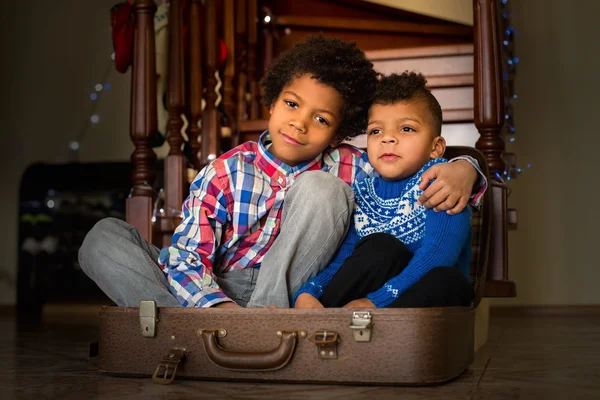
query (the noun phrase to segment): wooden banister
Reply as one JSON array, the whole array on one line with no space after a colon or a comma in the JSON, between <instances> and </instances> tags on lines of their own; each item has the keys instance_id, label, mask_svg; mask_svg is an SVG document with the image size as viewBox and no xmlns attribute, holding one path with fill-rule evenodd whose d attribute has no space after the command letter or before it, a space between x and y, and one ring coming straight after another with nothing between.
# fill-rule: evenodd
<instances>
[{"instance_id":1,"label":"wooden banister","mask_svg":"<svg viewBox=\"0 0 600 400\"><path fill-rule=\"evenodd\" d=\"M215 104L217 97L216 90L215 92L217 81L215 75L217 72L217 32L218 32L216 23L217 19L217 9L216 0L205 0L205 28L204 47L206 50L205 75L206 81L205 106L202 121L201 162L204 166L220 155L220 131L219 126L218 111Z\"/></svg>"},{"instance_id":2,"label":"wooden banister","mask_svg":"<svg viewBox=\"0 0 600 400\"><path fill-rule=\"evenodd\" d=\"M155 177L155 168L156 155L150 145L151 136L157 132L156 72L155 57L154 14L157 8L153 0L137 0L133 5L133 10L135 23L134 36L134 52L132 74L130 129L130 135L135 148L131 156L131 161L133 165L132 180L133 186L131 196L126 202L126 216L127 222L139 230L142 237L149 242L152 238L152 204L153 194L152 187Z\"/></svg>"},{"instance_id":3,"label":"wooden banister","mask_svg":"<svg viewBox=\"0 0 600 400\"><path fill-rule=\"evenodd\" d=\"M246 18L247 0L235 0L236 7L235 26L235 67L237 80L236 81L236 101L237 99L234 127L233 146L237 146L240 142L240 132L239 123L244 120L248 119L248 109L246 100L247 86L248 81L247 76L247 49L248 45L247 38L247 22Z\"/></svg>"},{"instance_id":4,"label":"wooden banister","mask_svg":"<svg viewBox=\"0 0 600 400\"><path fill-rule=\"evenodd\" d=\"M504 98L498 17L498 5L497 0L473 0L474 20L474 48L475 62L474 71L475 77L474 122L481 136L476 144L476 148L482 151L486 158L492 180L490 189L492 193L492 242L488 267L488 280L485 291L486 297L514 297L516 293L516 286L508 280L507 195L507 188L494 177L498 174L502 176L505 166L502 156L505 145L500 135L503 123Z\"/></svg>"},{"instance_id":5,"label":"wooden banister","mask_svg":"<svg viewBox=\"0 0 600 400\"><path fill-rule=\"evenodd\" d=\"M192 150L192 159L193 165L196 170L200 170L202 166L199 155L200 151L200 144L198 139L202 133L198 125L202 115L203 80L202 69L202 0L191 0L190 7L190 74L190 92L189 96L190 118L188 130L188 135Z\"/></svg>"},{"instance_id":6,"label":"wooden banister","mask_svg":"<svg viewBox=\"0 0 600 400\"><path fill-rule=\"evenodd\" d=\"M228 50L228 57L225 64L223 88L223 105L229 121L229 128L235 129L233 122L236 117L235 106L235 91L234 86L235 64L235 19L234 0L224 0L223 4L224 24L224 40Z\"/></svg>"},{"instance_id":7,"label":"wooden banister","mask_svg":"<svg viewBox=\"0 0 600 400\"><path fill-rule=\"evenodd\" d=\"M248 54L248 74L249 84L250 102L249 119L255 119L259 118L259 111L260 107L259 100L259 78L257 74L258 70L257 63L257 42L258 38L257 31L258 27L257 14L257 0L248 0L247 10Z\"/></svg>"}]
</instances>

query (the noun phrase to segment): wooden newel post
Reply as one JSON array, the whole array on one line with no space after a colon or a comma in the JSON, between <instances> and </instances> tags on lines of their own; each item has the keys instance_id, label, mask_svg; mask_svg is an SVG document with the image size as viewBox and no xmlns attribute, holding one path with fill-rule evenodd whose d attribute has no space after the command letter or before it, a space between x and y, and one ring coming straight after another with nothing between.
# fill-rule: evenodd
<instances>
[{"instance_id":1,"label":"wooden newel post","mask_svg":"<svg viewBox=\"0 0 600 400\"><path fill-rule=\"evenodd\" d=\"M217 9L216 0L205 0L205 36L204 44L206 51L205 75L206 83L205 106L202 121L201 160L202 164L206 165L220 155L220 127L218 113L215 103L217 99L217 95L216 91L217 81L215 74L217 73L217 54L218 50L217 45L218 32L217 27Z\"/></svg>"},{"instance_id":2,"label":"wooden newel post","mask_svg":"<svg viewBox=\"0 0 600 400\"><path fill-rule=\"evenodd\" d=\"M190 83L189 102L191 118L189 122L188 135L191 145L193 157L193 165L196 170L200 170L202 167L200 160L200 144L198 139L202 133L198 125L202 115L203 80L202 69L202 61L203 35L202 30L203 26L202 21L203 9L202 0L191 0L190 7Z\"/></svg>"},{"instance_id":3,"label":"wooden newel post","mask_svg":"<svg viewBox=\"0 0 600 400\"><path fill-rule=\"evenodd\" d=\"M504 97L502 64L497 0L473 0L474 18L474 80L475 84L474 115L474 122L481 136L476 144L476 148L483 152L486 158L491 177L490 188L492 196L492 235L485 293L486 297L513 297L517 294L514 283L508 281L507 194L507 188L499 182L498 176L502 176L506 165L502 157L505 146L501 136L501 132L504 121Z\"/></svg>"},{"instance_id":4,"label":"wooden newel post","mask_svg":"<svg viewBox=\"0 0 600 400\"><path fill-rule=\"evenodd\" d=\"M154 16L157 7L153 0L137 0L133 5L133 9L135 21L134 40L135 45L132 72L132 93L130 121L130 135L135 148L131 156L131 161L133 165L132 180L133 189L131 195L126 202L126 221L137 228L145 240L151 241L152 235L152 208L153 194L152 187L155 177L155 169L156 155L150 145L151 136L157 132L155 47Z\"/></svg>"}]
</instances>

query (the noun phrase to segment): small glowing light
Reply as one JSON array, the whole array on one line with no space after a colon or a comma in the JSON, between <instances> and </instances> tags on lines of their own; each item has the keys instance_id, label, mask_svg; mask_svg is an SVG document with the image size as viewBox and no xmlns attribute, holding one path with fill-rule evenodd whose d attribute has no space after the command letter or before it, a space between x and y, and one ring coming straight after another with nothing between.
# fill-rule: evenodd
<instances>
[{"instance_id":1,"label":"small glowing light","mask_svg":"<svg viewBox=\"0 0 600 400\"><path fill-rule=\"evenodd\" d=\"M90 117L90 121L95 124L99 122L99 116L96 114L95 114Z\"/></svg>"},{"instance_id":2,"label":"small glowing light","mask_svg":"<svg viewBox=\"0 0 600 400\"><path fill-rule=\"evenodd\" d=\"M506 40L504 40L503 43L506 47L507 46L509 45L509 42Z\"/></svg>"},{"instance_id":3,"label":"small glowing light","mask_svg":"<svg viewBox=\"0 0 600 400\"><path fill-rule=\"evenodd\" d=\"M513 94L512 98L515 99L519 98L518 97L517 94Z\"/></svg>"},{"instance_id":4,"label":"small glowing light","mask_svg":"<svg viewBox=\"0 0 600 400\"><path fill-rule=\"evenodd\" d=\"M103 89L103 85L101 84L96 84L95 86L95 90L99 92L100 91Z\"/></svg>"},{"instance_id":5,"label":"small glowing light","mask_svg":"<svg viewBox=\"0 0 600 400\"><path fill-rule=\"evenodd\" d=\"M507 176L507 180L511 180L511 177L509 176Z\"/></svg>"},{"instance_id":6,"label":"small glowing light","mask_svg":"<svg viewBox=\"0 0 600 400\"><path fill-rule=\"evenodd\" d=\"M94 101L98 99L98 95L96 93L92 93L91 95L90 93L90 99Z\"/></svg>"},{"instance_id":7,"label":"small glowing light","mask_svg":"<svg viewBox=\"0 0 600 400\"><path fill-rule=\"evenodd\" d=\"M160 208L159 211L160 214L164 214L165 210L164 212L164 208Z\"/></svg>"},{"instance_id":8,"label":"small glowing light","mask_svg":"<svg viewBox=\"0 0 600 400\"><path fill-rule=\"evenodd\" d=\"M109 83L105 83L104 85L104 89L106 90L110 90L111 88L111 84Z\"/></svg>"},{"instance_id":9,"label":"small glowing light","mask_svg":"<svg viewBox=\"0 0 600 400\"><path fill-rule=\"evenodd\" d=\"M507 61L509 65L512 65L513 64L513 60L512 59L508 59L508 61Z\"/></svg>"},{"instance_id":10,"label":"small glowing light","mask_svg":"<svg viewBox=\"0 0 600 400\"><path fill-rule=\"evenodd\" d=\"M69 145L70 149L75 151L79 149L80 146L78 142L76 141L71 141Z\"/></svg>"},{"instance_id":11,"label":"small glowing light","mask_svg":"<svg viewBox=\"0 0 600 400\"><path fill-rule=\"evenodd\" d=\"M114 52L111 54L111 59L114 60L115 60L116 56Z\"/></svg>"},{"instance_id":12,"label":"small glowing light","mask_svg":"<svg viewBox=\"0 0 600 400\"><path fill-rule=\"evenodd\" d=\"M55 204L56 203L52 200L48 200L47 205L48 208L54 208Z\"/></svg>"},{"instance_id":13,"label":"small glowing light","mask_svg":"<svg viewBox=\"0 0 600 400\"><path fill-rule=\"evenodd\" d=\"M514 143L516 139L513 137L512 137L508 140L512 143L513 141Z\"/></svg>"},{"instance_id":14,"label":"small glowing light","mask_svg":"<svg viewBox=\"0 0 600 400\"><path fill-rule=\"evenodd\" d=\"M519 57L515 57L514 56L513 61L515 64L519 63L520 60Z\"/></svg>"},{"instance_id":15,"label":"small glowing light","mask_svg":"<svg viewBox=\"0 0 600 400\"><path fill-rule=\"evenodd\" d=\"M156 218L154 215L151 219L151 220L153 223L156 222Z\"/></svg>"},{"instance_id":16,"label":"small glowing light","mask_svg":"<svg viewBox=\"0 0 600 400\"><path fill-rule=\"evenodd\" d=\"M271 16L268 15L264 17L264 21L265 23L269 23L271 20Z\"/></svg>"},{"instance_id":17,"label":"small glowing light","mask_svg":"<svg viewBox=\"0 0 600 400\"><path fill-rule=\"evenodd\" d=\"M217 157L213 154L209 154L207 158L209 160L213 160Z\"/></svg>"},{"instance_id":18,"label":"small glowing light","mask_svg":"<svg viewBox=\"0 0 600 400\"><path fill-rule=\"evenodd\" d=\"M520 173L522 172L522 169L521 168L517 168L517 172Z\"/></svg>"},{"instance_id":19,"label":"small glowing light","mask_svg":"<svg viewBox=\"0 0 600 400\"><path fill-rule=\"evenodd\" d=\"M505 119L507 119L507 121L510 117L510 115L509 114L505 114Z\"/></svg>"},{"instance_id":20,"label":"small glowing light","mask_svg":"<svg viewBox=\"0 0 600 400\"><path fill-rule=\"evenodd\" d=\"M527 164L527 167L528 169L531 168L532 165L531 164Z\"/></svg>"}]
</instances>

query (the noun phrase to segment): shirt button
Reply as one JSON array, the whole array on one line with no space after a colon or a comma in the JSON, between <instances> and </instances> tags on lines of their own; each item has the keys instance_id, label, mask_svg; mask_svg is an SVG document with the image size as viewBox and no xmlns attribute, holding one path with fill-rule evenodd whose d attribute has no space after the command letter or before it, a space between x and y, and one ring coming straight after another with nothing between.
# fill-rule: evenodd
<instances>
[{"instance_id":1,"label":"shirt button","mask_svg":"<svg viewBox=\"0 0 600 400\"><path fill-rule=\"evenodd\" d=\"M283 178L281 177L280 176L277 180L279 184L283 184Z\"/></svg>"}]
</instances>

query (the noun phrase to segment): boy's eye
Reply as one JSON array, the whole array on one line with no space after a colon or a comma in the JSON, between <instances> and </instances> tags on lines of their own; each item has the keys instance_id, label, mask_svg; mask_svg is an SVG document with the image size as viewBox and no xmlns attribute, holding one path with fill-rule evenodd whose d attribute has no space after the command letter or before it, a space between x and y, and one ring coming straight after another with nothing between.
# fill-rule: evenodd
<instances>
[{"instance_id":1,"label":"boy's eye","mask_svg":"<svg viewBox=\"0 0 600 400\"><path fill-rule=\"evenodd\" d=\"M287 100L284 100L287 105L292 108L297 108L298 106L296 102Z\"/></svg>"},{"instance_id":2,"label":"boy's eye","mask_svg":"<svg viewBox=\"0 0 600 400\"><path fill-rule=\"evenodd\" d=\"M320 116L317 116L316 119L319 123L324 124L328 126L331 124L324 118Z\"/></svg>"},{"instance_id":3,"label":"boy's eye","mask_svg":"<svg viewBox=\"0 0 600 400\"><path fill-rule=\"evenodd\" d=\"M373 130L369 131L369 134L372 135L376 135L382 132L381 131L380 129L371 129Z\"/></svg>"},{"instance_id":4,"label":"boy's eye","mask_svg":"<svg viewBox=\"0 0 600 400\"><path fill-rule=\"evenodd\" d=\"M405 126L401 128L401 131L404 132L416 132L416 130L410 127L406 126Z\"/></svg>"}]
</instances>

